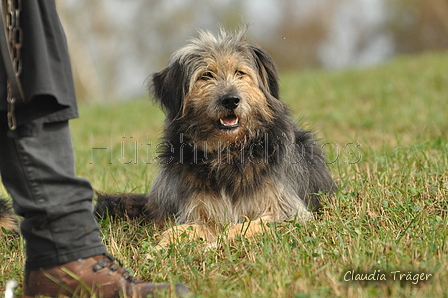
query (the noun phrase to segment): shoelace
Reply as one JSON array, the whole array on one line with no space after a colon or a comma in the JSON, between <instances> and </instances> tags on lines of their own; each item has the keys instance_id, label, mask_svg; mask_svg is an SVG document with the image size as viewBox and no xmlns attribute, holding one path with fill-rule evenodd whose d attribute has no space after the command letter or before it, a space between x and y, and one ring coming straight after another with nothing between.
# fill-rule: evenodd
<instances>
[{"instance_id":1,"label":"shoelace","mask_svg":"<svg viewBox=\"0 0 448 298\"><path fill-rule=\"evenodd\" d=\"M132 275L130 274L128 270L124 269L122 263L117 259L111 255L106 253L103 260L101 260L96 264L92 268L94 272L97 272L107 267L109 267L109 272L110 274L120 269L122 269L123 270L122 277L124 280L127 280L133 284L137 283L138 281L134 279Z\"/></svg>"}]
</instances>

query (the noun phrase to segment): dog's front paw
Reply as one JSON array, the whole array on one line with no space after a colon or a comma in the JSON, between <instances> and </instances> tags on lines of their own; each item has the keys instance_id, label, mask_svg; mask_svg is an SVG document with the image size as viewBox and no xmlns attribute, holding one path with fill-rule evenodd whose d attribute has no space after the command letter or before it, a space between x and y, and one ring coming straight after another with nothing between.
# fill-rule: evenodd
<instances>
[{"instance_id":1,"label":"dog's front paw","mask_svg":"<svg viewBox=\"0 0 448 298\"><path fill-rule=\"evenodd\" d=\"M167 248L171 244L177 245L182 243L189 242L197 240L203 240L207 242L214 242L217 238L216 233L213 232L208 226L196 224L184 224L175 226L167 230L162 233L160 241L156 247L159 249Z\"/></svg>"}]
</instances>

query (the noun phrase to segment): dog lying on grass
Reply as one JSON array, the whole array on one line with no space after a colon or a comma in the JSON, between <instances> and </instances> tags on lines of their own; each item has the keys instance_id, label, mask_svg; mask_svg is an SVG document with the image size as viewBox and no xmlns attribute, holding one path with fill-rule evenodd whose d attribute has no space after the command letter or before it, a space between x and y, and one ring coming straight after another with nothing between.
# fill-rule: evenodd
<instances>
[{"instance_id":1,"label":"dog lying on grass","mask_svg":"<svg viewBox=\"0 0 448 298\"><path fill-rule=\"evenodd\" d=\"M163 141L160 154L160 170L148 194L99 195L96 211L102 216L107 209L110 215L134 217L143 217L161 226L171 217L177 225L162 233L162 245L166 244L181 233L186 233L192 238L202 238L211 242L215 241L223 227L227 227L228 236L232 238L244 232L247 237L263 232L263 223L296 219L306 221L313 218L312 212L320 207L320 193L332 193L336 189L327 167L324 156L310 132L299 128L290 118L288 108L279 98L279 87L276 67L272 59L265 51L246 42L246 29L232 34L222 29L218 37L208 32L201 32L199 37L173 54L167 67L152 76L152 89L155 99L166 113Z\"/></svg>"}]
</instances>

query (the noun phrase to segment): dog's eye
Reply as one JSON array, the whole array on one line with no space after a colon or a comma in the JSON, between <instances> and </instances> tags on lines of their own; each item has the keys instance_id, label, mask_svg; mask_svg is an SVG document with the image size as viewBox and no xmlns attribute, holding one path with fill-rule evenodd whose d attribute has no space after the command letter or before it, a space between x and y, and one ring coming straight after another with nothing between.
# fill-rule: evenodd
<instances>
[{"instance_id":1,"label":"dog's eye","mask_svg":"<svg viewBox=\"0 0 448 298\"><path fill-rule=\"evenodd\" d=\"M206 81L214 78L213 74L210 72L206 72L202 74L200 78L200 80L202 80Z\"/></svg>"},{"instance_id":2,"label":"dog's eye","mask_svg":"<svg viewBox=\"0 0 448 298\"><path fill-rule=\"evenodd\" d=\"M235 75L239 77L240 78L245 75L247 74L242 71L238 70L236 70L235 73Z\"/></svg>"}]
</instances>

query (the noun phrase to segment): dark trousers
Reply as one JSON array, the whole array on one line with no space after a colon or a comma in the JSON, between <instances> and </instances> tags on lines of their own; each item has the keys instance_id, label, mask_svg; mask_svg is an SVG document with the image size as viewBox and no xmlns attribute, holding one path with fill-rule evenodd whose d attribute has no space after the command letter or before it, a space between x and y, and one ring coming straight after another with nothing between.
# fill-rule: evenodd
<instances>
[{"instance_id":1,"label":"dark trousers","mask_svg":"<svg viewBox=\"0 0 448 298\"><path fill-rule=\"evenodd\" d=\"M88 181L75 176L72 142L68 122L44 123L37 121L24 125L19 126L16 131L9 131L6 124L6 117L0 115L0 174L4 185L13 199L13 207L16 213L24 217L21 226L21 232L26 241L26 249L27 259L25 269L30 270L52 267L79 259L107 252L100 238L100 232L92 211L92 205L93 191Z\"/></svg>"}]
</instances>

